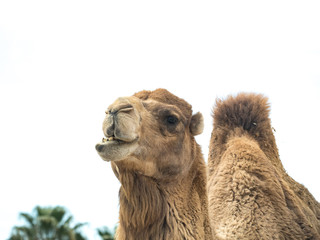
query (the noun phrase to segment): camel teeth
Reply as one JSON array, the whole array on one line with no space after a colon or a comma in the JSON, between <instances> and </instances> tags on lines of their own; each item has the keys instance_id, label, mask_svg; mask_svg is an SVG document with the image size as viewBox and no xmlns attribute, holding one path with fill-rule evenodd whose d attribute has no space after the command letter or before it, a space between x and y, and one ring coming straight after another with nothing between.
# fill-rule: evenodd
<instances>
[{"instance_id":1,"label":"camel teeth","mask_svg":"<svg viewBox=\"0 0 320 240\"><path fill-rule=\"evenodd\" d=\"M117 140L113 137L109 137L107 138L102 138L102 143L106 143L107 142Z\"/></svg>"}]
</instances>

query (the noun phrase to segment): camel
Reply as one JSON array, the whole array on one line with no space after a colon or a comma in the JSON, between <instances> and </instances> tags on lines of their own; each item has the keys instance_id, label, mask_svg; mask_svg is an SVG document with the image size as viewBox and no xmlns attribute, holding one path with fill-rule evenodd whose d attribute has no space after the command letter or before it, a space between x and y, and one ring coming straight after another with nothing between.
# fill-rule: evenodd
<instances>
[{"instance_id":1,"label":"camel","mask_svg":"<svg viewBox=\"0 0 320 240\"><path fill-rule=\"evenodd\" d=\"M105 119L103 123L103 132L105 136L102 141L96 145L96 149L101 158L106 161L110 161L114 173L121 183L119 194L120 205L119 216L119 224L116 234L116 239L120 240L183 239L187 240L212 239L211 229L209 223L207 190L206 186L207 180L207 171L200 147L196 142L194 137L203 131L203 116L199 113L192 115L191 105L164 89L158 89L154 91L141 91L132 96L119 98L107 109Z\"/></svg>"},{"instance_id":2,"label":"camel","mask_svg":"<svg viewBox=\"0 0 320 240\"><path fill-rule=\"evenodd\" d=\"M224 100L217 100L213 113L214 121L209 150L208 169L208 184L209 216L214 238L223 240L236 239L261 239L265 240L274 239L320 239L320 205L306 188L291 178L286 172L280 160L269 116L270 107L267 98L262 95L241 93L235 97L231 96Z\"/></svg>"}]
</instances>

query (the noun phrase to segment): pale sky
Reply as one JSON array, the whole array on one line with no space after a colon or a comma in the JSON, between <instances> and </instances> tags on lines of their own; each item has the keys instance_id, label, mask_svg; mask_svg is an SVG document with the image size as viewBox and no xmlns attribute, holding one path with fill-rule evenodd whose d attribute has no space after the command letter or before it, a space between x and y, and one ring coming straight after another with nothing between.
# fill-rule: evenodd
<instances>
[{"instance_id":1,"label":"pale sky","mask_svg":"<svg viewBox=\"0 0 320 240\"><path fill-rule=\"evenodd\" d=\"M112 229L118 220L118 190L120 185L111 170L110 164L100 159L93 146L103 137L102 124L105 109L118 97L127 96L144 89L165 88L193 105L194 112L201 111L206 119L204 133L197 138L207 160L209 139L212 128L211 110L217 97L222 97L244 91L262 93L270 98L272 124L276 131L275 135L283 164L289 174L297 181L305 185L319 202L320 198L319 175L320 91L320 1L115 1L0 1L0 158L0 239L8 238L12 227L21 223L18 218L19 212L30 212L36 205L47 206L63 205L74 215L77 222L90 222L89 226L84 229L89 239L98 239L94 229L106 225Z\"/></svg>"}]
</instances>

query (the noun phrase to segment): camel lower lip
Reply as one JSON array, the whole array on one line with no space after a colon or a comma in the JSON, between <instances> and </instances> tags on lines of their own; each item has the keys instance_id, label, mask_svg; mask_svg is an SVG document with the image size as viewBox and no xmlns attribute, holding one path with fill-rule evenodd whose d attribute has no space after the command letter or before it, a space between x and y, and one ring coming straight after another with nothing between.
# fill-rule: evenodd
<instances>
[{"instance_id":1,"label":"camel lower lip","mask_svg":"<svg viewBox=\"0 0 320 240\"><path fill-rule=\"evenodd\" d=\"M104 146L102 147L106 146L105 147L113 145L119 145L130 144L130 142L127 142L119 140L110 140L112 141L107 141L103 142L103 141L98 143L97 145Z\"/></svg>"},{"instance_id":2,"label":"camel lower lip","mask_svg":"<svg viewBox=\"0 0 320 240\"><path fill-rule=\"evenodd\" d=\"M101 142L97 143L95 147L97 152L103 160L107 161L111 161L122 160L126 158L129 155L134 152L138 145L137 142L139 138L138 137L132 141L122 141L112 140L114 141Z\"/></svg>"},{"instance_id":3,"label":"camel lower lip","mask_svg":"<svg viewBox=\"0 0 320 240\"><path fill-rule=\"evenodd\" d=\"M96 150L99 152L101 152L105 149L103 148L109 146L114 145L128 145L133 143L137 141L139 139L137 138L132 141L125 141L112 137L110 138L103 138L102 141L97 144L96 145Z\"/></svg>"},{"instance_id":4,"label":"camel lower lip","mask_svg":"<svg viewBox=\"0 0 320 240\"><path fill-rule=\"evenodd\" d=\"M103 152L105 148L105 147L113 145L120 145L124 143L126 143L122 141L122 142L114 140L113 141L101 142L97 144L96 145L95 147L98 152Z\"/></svg>"}]
</instances>

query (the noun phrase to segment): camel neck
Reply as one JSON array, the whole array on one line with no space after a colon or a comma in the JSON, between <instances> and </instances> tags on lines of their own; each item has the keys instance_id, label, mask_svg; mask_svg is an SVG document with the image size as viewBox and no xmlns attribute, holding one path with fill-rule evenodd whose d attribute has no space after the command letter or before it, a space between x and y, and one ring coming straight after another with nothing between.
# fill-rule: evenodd
<instances>
[{"instance_id":1,"label":"camel neck","mask_svg":"<svg viewBox=\"0 0 320 240\"><path fill-rule=\"evenodd\" d=\"M184 181L183 184L179 184L167 186L158 183L155 179L138 174L134 172L126 171L120 173L119 179L122 185L119 192L120 204L120 228L118 232L118 239L173 239L180 235L180 239L200 239L203 235L205 218L208 214L204 213L204 207L200 199L199 192L194 184L193 180ZM205 195L200 197L206 198ZM195 216L194 212L198 213Z\"/></svg>"},{"instance_id":2,"label":"camel neck","mask_svg":"<svg viewBox=\"0 0 320 240\"><path fill-rule=\"evenodd\" d=\"M159 234L166 234L165 230L169 227L167 224L167 217L169 209L168 199L166 195L159 186L154 179L136 173L134 172L126 171L120 173L120 181L122 185L119 192L120 204L120 224L123 231L124 237L119 239L165 239L163 238L159 238Z\"/></svg>"}]
</instances>

